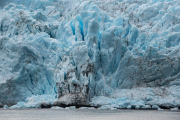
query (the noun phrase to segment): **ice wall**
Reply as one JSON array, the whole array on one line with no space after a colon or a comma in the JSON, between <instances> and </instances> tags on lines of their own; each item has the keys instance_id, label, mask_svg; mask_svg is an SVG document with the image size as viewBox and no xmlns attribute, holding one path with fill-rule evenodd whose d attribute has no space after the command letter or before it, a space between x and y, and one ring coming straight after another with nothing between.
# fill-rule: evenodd
<instances>
[{"instance_id":1,"label":"ice wall","mask_svg":"<svg viewBox=\"0 0 180 120\"><path fill-rule=\"evenodd\" d=\"M110 1L104 0L75 0L71 1L67 0L59 0L55 1L45 0L33 0L24 2L16 0L4 7L5 1L1 5L0 16L0 36L0 50L1 54L0 61L0 99L1 104L13 105L20 101L24 101L27 97L31 97L32 95L57 94L57 99L56 105L65 104L71 104L76 105L89 104L89 101L95 96L102 96L111 97L115 90L130 89L140 88L145 89L153 88L161 89L162 86L167 88L180 85L180 53L179 48L180 36L180 16L179 9L180 2L175 0L114 0ZM172 105L180 106L179 101ZM171 93L165 93L167 98ZM175 99L180 97L175 95Z\"/></svg>"}]
</instances>

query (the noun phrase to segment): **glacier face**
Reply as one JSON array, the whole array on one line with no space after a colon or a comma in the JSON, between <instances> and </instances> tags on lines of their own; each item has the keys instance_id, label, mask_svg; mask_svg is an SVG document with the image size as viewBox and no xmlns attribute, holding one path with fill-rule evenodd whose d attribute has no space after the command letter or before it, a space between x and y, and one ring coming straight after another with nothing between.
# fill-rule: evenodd
<instances>
[{"instance_id":1,"label":"glacier face","mask_svg":"<svg viewBox=\"0 0 180 120\"><path fill-rule=\"evenodd\" d=\"M6 105L10 106L20 102L16 106L26 104L19 101L27 101L31 100L31 96L37 95L39 97L46 95L50 97L51 103L55 100L54 105L59 105L63 104L70 105L105 105L109 107L126 108L130 106L132 108L148 108L148 105L156 105L164 107L180 107L180 101L179 89L180 81L180 21L180 2L176 0L98 0L30 0L26 1L16 0L0 1L0 24L0 51L1 55L0 60L0 105Z\"/></svg>"}]
</instances>

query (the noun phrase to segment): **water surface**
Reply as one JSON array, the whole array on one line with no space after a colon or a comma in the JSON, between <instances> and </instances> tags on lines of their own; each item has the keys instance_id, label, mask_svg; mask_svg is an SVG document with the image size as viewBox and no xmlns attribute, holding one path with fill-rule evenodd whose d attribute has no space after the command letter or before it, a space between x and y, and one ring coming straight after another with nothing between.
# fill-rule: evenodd
<instances>
[{"instance_id":1,"label":"water surface","mask_svg":"<svg viewBox=\"0 0 180 120\"><path fill-rule=\"evenodd\" d=\"M83 110L77 109L73 110L71 109L67 110L63 110L59 109L58 110L48 109L30 109L28 110L0 110L0 120L180 120L180 112L172 112L168 110L164 111L150 110L96 110L98 109L92 110L86 110L88 109Z\"/></svg>"}]
</instances>

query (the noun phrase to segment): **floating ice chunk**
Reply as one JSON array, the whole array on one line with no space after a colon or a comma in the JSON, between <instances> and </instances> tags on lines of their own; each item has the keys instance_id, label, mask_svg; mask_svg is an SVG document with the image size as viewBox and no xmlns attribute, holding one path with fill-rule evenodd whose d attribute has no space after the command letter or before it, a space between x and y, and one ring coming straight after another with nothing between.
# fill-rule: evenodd
<instances>
[{"instance_id":1,"label":"floating ice chunk","mask_svg":"<svg viewBox=\"0 0 180 120\"><path fill-rule=\"evenodd\" d=\"M176 108L171 108L171 111L178 111L178 110L177 106Z\"/></svg>"},{"instance_id":2,"label":"floating ice chunk","mask_svg":"<svg viewBox=\"0 0 180 120\"><path fill-rule=\"evenodd\" d=\"M111 108L111 110L117 110L117 108Z\"/></svg>"},{"instance_id":3,"label":"floating ice chunk","mask_svg":"<svg viewBox=\"0 0 180 120\"><path fill-rule=\"evenodd\" d=\"M164 109L158 108L158 111L164 111Z\"/></svg>"},{"instance_id":4,"label":"floating ice chunk","mask_svg":"<svg viewBox=\"0 0 180 120\"><path fill-rule=\"evenodd\" d=\"M64 109L64 108L56 106L52 106L54 107L51 107L51 109Z\"/></svg>"},{"instance_id":5,"label":"floating ice chunk","mask_svg":"<svg viewBox=\"0 0 180 120\"><path fill-rule=\"evenodd\" d=\"M87 107L81 107L78 109L90 109Z\"/></svg>"}]
</instances>

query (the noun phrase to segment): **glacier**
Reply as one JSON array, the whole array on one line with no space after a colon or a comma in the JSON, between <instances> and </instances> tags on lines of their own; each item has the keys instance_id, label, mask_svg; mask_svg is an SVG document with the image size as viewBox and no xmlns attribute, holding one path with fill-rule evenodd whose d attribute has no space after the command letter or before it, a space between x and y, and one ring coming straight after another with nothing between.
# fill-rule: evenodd
<instances>
[{"instance_id":1,"label":"glacier","mask_svg":"<svg viewBox=\"0 0 180 120\"><path fill-rule=\"evenodd\" d=\"M180 26L180 1L176 0L28 0L24 1L20 0L1 0L0 3L0 67L0 107L11 108L33 108L57 106L63 107L70 106L83 107L94 106L100 109L127 108L132 109L175 108L180 107Z\"/></svg>"}]
</instances>

